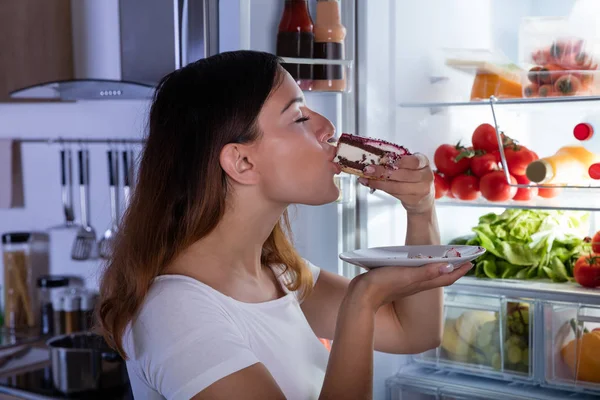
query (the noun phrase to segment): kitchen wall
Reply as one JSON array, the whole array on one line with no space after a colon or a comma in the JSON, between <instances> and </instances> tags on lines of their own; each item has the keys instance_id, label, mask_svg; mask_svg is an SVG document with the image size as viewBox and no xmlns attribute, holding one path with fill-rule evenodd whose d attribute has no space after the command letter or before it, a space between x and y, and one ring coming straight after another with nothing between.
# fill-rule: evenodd
<instances>
[{"instance_id":1,"label":"kitchen wall","mask_svg":"<svg viewBox=\"0 0 600 400\"><path fill-rule=\"evenodd\" d=\"M23 231L47 231L51 241L51 273L80 275L89 287L96 287L100 262L96 260L83 262L70 260L71 247L77 229L50 229L63 223L61 199L59 152L60 147L56 145L22 143L23 180L25 192L25 207L17 209L0 209L0 232ZM113 100L70 103L22 104L0 104L0 138L80 138L141 138L149 104L145 101L123 101ZM91 222L98 235L108 229L110 216L106 145L90 145ZM79 221L78 190L74 189L76 217ZM75 159L73 166L76 171L77 164ZM79 146L72 146L74 151Z\"/></svg>"}]
</instances>

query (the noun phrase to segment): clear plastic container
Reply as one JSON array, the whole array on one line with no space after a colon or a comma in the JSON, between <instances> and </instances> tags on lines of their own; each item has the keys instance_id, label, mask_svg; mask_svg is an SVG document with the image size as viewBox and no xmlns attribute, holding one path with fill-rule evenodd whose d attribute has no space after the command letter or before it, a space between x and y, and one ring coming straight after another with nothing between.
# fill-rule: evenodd
<instances>
[{"instance_id":1,"label":"clear plastic container","mask_svg":"<svg viewBox=\"0 0 600 400\"><path fill-rule=\"evenodd\" d=\"M4 277L4 326L13 329L23 329L36 327L40 320L40 310L36 283L39 276L48 272L48 236L42 233L20 232L2 234Z\"/></svg>"},{"instance_id":2,"label":"clear plastic container","mask_svg":"<svg viewBox=\"0 0 600 400\"><path fill-rule=\"evenodd\" d=\"M559 388L575 391L591 392L600 395L600 307L572 303L546 302L544 306L545 329L544 333L545 351L545 381L544 385Z\"/></svg>"},{"instance_id":3,"label":"clear plastic container","mask_svg":"<svg viewBox=\"0 0 600 400\"><path fill-rule=\"evenodd\" d=\"M533 316L534 302L524 299L509 299L499 296L487 296L447 292L445 300L445 319L442 343L440 347L413 357L416 362L433 365L438 368L511 381L516 380L533 381L533 364L534 354L533 331L534 321Z\"/></svg>"},{"instance_id":4,"label":"clear plastic container","mask_svg":"<svg viewBox=\"0 0 600 400\"><path fill-rule=\"evenodd\" d=\"M600 94L600 39L593 36L585 36L581 31L577 32L567 18L557 17L531 17L522 19L519 37L519 62L526 70L522 78L523 96L530 98L543 97L588 96Z\"/></svg>"}]
</instances>

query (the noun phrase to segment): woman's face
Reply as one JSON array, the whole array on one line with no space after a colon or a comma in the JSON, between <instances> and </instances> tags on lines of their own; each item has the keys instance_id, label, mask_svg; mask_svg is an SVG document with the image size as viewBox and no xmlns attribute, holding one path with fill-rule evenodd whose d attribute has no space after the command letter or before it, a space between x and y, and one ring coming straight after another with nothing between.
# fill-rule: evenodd
<instances>
[{"instance_id":1,"label":"woman's face","mask_svg":"<svg viewBox=\"0 0 600 400\"><path fill-rule=\"evenodd\" d=\"M335 129L329 120L308 108L305 103L303 93L289 74L282 69L282 83L271 95L265 103L258 117L258 124L263 136L256 142L253 156L259 172L261 188L268 199L278 202L289 204L294 203L312 205L318 205L328 203L337 199L339 192L333 181L333 176L340 172L339 166L332 161L335 155L335 148L328 143L335 133Z\"/></svg>"}]
</instances>

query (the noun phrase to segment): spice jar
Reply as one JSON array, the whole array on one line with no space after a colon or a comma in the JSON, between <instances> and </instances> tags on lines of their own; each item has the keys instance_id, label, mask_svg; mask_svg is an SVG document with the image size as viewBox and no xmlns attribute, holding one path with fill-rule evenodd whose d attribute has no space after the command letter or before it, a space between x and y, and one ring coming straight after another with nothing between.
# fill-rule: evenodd
<instances>
[{"instance_id":1,"label":"spice jar","mask_svg":"<svg viewBox=\"0 0 600 400\"><path fill-rule=\"evenodd\" d=\"M50 334L54 334L54 316L52 300L52 293L59 291L68 286L70 280L66 277L48 275L38 278L37 283L39 289L38 292L40 303L40 330L42 335Z\"/></svg>"},{"instance_id":2,"label":"spice jar","mask_svg":"<svg viewBox=\"0 0 600 400\"><path fill-rule=\"evenodd\" d=\"M66 293L63 299L64 310L65 330L65 334L69 334L80 331L80 323L81 319L80 314L80 307L81 299L78 293L74 291Z\"/></svg>"},{"instance_id":3,"label":"spice jar","mask_svg":"<svg viewBox=\"0 0 600 400\"><path fill-rule=\"evenodd\" d=\"M90 331L93 327L93 317L96 298L96 293L88 291L81 292L80 315L81 319L80 324L80 329L83 331Z\"/></svg>"},{"instance_id":4,"label":"spice jar","mask_svg":"<svg viewBox=\"0 0 600 400\"><path fill-rule=\"evenodd\" d=\"M51 298L53 310L53 335L56 336L65 334L65 322L64 301L64 297L66 293L66 289L59 289L51 292Z\"/></svg>"},{"instance_id":5,"label":"spice jar","mask_svg":"<svg viewBox=\"0 0 600 400\"><path fill-rule=\"evenodd\" d=\"M26 232L4 233L2 238L4 273L4 310L5 318L4 325L9 328L18 329L35 327L39 322L39 309L38 296L36 288L36 279L47 270L48 250L48 238L46 234Z\"/></svg>"}]
</instances>

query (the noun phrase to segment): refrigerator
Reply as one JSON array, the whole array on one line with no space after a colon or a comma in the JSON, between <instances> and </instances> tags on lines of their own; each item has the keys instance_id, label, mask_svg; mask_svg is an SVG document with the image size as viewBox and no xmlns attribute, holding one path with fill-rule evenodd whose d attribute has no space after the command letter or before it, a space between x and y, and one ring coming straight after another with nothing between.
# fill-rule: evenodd
<instances>
[{"instance_id":1,"label":"refrigerator","mask_svg":"<svg viewBox=\"0 0 600 400\"><path fill-rule=\"evenodd\" d=\"M532 44L523 39L523 29L529 19L567 18L576 12L581 24L577 33L598 37L600 22L597 5L585 0L340 0L342 22L347 30L343 64L349 80L349 89L342 93L305 92L307 105L331 119L339 134L344 132L385 139L426 155L433 162L434 153L439 144L470 141L472 132L479 124L490 123L541 154L552 154L559 146L571 143L572 126L594 112L597 101L515 102L469 101L474 72L448 68L447 58L489 54L517 64ZM499 330L506 329L506 318L516 304L525 305L530 319L527 332L528 349L527 366L518 372L502 367L495 369L461 360L445 360L441 347L422 355L394 355L375 353L374 399L535 399L600 398L600 385L586 383L564 371L557 371L557 365L564 369L555 338L568 319L592 329L600 325L600 292L583 289L572 283L555 285L543 282L465 278L446 290L445 318L450 321L467 311L492 315L501 321ZM343 175L338 180L342 194L336 203L317 207L295 206L293 225L294 238L301 254L322 268L352 278L362 270L339 260L339 253L359 248L402 245L405 239L405 212L397 200L380 192L370 193L352 177ZM538 200L524 204L493 204L484 200L463 202L445 198L438 201L437 207L442 243L471 232L482 214L503 212L507 208L558 209L590 211L590 235L595 231L599 194L594 188L566 189L560 198ZM220 0L220 50L248 49L275 52L277 26L282 14L284 0ZM309 1L311 16L315 18L315 1ZM507 346L500 342L502 357L506 356Z\"/></svg>"}]
</instances>

